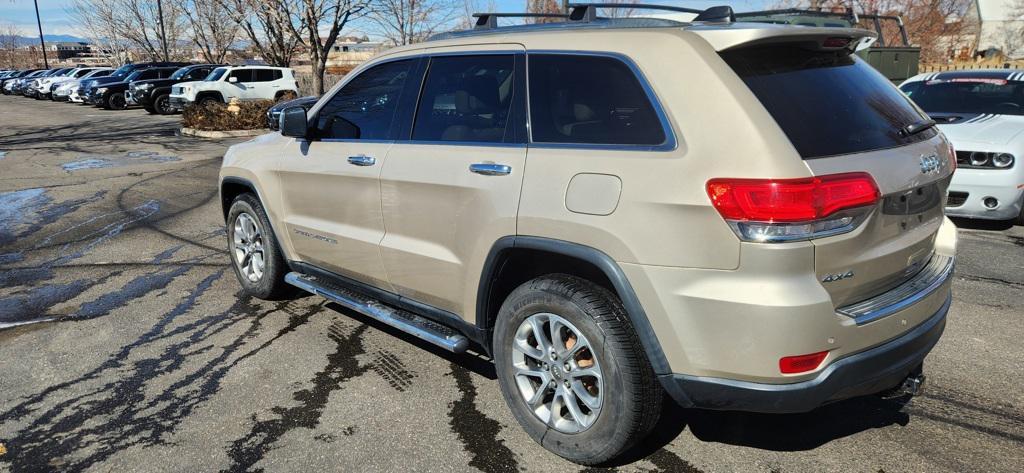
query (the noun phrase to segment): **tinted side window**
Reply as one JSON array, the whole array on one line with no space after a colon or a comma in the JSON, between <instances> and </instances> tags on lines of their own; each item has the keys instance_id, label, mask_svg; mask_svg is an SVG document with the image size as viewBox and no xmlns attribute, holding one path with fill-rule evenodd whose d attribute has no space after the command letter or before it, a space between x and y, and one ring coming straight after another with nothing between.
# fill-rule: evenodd
<instances>
[{"instance_id":1,"label":"tinted side window","mask_svg":"<svg viewBox=\"0 0 1024 473\"><path fill-rule=\"evenodd\" d=\"M256 69L256 75L255 82L267 82L275 80L274 73L276 71L269 69Z\"/></svg>"},{"instance_id":2,"label":"tinted side window","mask_svg":"<svg viewBox=\"0 0 1024 473\"><path fill-rule=\"evenodd\" d=\"M253 69L239 69L237 70L233 70L228 78L236 77L238 82L253 82Z\"/></svg>"},{"instance_id":3,"label":"tinted side window","mask_svg":"<svg viewBox=\"0 0 1024 473\"><path fill-rule=\"evenodd\" d=\"M319 138L350 139L390 139L392 125L402 89L414 63L410 59L382 64L362 72L343 87L319 112L317 122Z\"/></svg>"},{"instance_id":4,"label":"tinted side window","mask_svg":"<svg viewBox=\"0 0 1024 473\"><path fill-rule=\"evenodd\" d=\"M143 80L154 79L159 77L159 70L153 69L149 69L141 72L134 80Z\"/></svg>"},{"instance_id":5,"label":"tinted side window","mask_svg":"<svg viewBox=\"0 0 1024 473\"><path fill-rule=\"evenodd\" d=\"M458 56L432 58L417 111L413 132L412 140L434 141L499 142L504 141L512 103L514 55L486 55L482 56Z\"/></svg>"},{"instance_id":6,"label":"tinted side window","mask_svg":"<svg viewBox=\"0 0 1024 473\"><path fill-rule=\"evenodd\" d=\"M168 78L173 75L176 69L164 69L166 70L161 70L159 74L159 78L163 79L164 78Z\"/></svg>"},{"instance_id":7,"label":"tinted side window","mask_svg":"<svg viewBox=\"0 0 1024 473\"><path fill-rule=\"evenodd\" d=\"M543 143L613 144L618 145L661 145L667 140L659 118L641 84L631 69L620 60L609 57L532 54L528 56L530 115L533 141Z\"/></svg>"}]
</instances>

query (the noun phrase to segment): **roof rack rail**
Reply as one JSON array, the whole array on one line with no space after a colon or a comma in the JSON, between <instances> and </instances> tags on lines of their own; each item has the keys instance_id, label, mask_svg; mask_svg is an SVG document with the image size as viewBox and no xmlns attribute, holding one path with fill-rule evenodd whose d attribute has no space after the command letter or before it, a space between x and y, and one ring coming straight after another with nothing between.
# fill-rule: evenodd
<instances>
[{"instance_id":1,"label":"roof rack rail","mask_svg":"<svg viewBox=\"0 0 1024 473\"><path fill-rule=\"evenodd\" d=\"M473 13L472 17L477 18L474 29L493 29L498 27L497 22L497 18L561 18L566 19L570 16L566 14L544 13L489 13Z\"/></svg>"},{"instance_id":2,"label":"roof rack rail","mask_svg":"<svg viewBox=\"0 0 1024 473\"><path fill-rule=\"evenodd\" d=\"M571 9L569 16L569 21L591 21L597 18L597 9L641 9L669 11L698 14L693 21L706 22L735 22L735 16L730 6L715 6L703 10L691 8L666 5L635 3L570 3L566 5Z\"/></svg>"}]
</instances>

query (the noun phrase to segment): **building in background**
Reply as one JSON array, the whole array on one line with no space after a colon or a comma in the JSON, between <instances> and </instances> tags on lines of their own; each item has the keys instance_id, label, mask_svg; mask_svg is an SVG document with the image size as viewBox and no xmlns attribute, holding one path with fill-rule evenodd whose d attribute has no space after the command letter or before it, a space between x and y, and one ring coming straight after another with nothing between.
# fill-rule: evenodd
<instances>
[{"instance_id":1,"label":"building in background","mask_svg":"<svg viewBox=\"0 0 1024 473\"><path fill-rule=\"evenodd\" d=\"M973 0L969 14L977 16L979 23L977 38L977 54L986 57L995 57L1000 56L1011 59L1017 59L1024 58L1024 12L1024 0Z\"/></svg>"}]
</instances>

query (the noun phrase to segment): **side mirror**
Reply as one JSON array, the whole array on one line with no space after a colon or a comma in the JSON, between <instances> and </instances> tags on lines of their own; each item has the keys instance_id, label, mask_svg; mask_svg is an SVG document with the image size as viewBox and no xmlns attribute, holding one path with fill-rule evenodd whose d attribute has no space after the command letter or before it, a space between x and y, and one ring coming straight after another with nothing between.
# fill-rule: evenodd
<instances>
[{"instance_id":1,"label":"side mirror","mask_svg":"<svg viewBox=\"0 0 1024 473\"><path fill-rule=\"evenodd\" d=\"M236 83L238 82L238 78L233 76L228 78L228 82L232 83Z\"/></svg>"},{"instance_id":2,"label":"side mirror","mask_svg":"<svg viewBox=\"0 0 1024 473\"><path fill-rule=\"evenodd\" d=\"M298 138L306 138L308 131L308 125L306 111L303 107L290 107L283 110L279 117L279 128L283 136Z\"/></svg>"}]
</instances>

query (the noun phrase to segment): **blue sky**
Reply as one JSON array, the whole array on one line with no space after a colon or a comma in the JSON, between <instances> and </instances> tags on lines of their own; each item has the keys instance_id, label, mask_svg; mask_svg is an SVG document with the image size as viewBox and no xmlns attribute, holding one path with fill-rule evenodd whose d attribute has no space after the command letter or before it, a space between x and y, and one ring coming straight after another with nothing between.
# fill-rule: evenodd
<instances>
[{"instance_id":1,"label":"blue sky","mask_svg":"<svg viewBox=\"0 0 1024 473\"><path fill-rule=\"evenodd\" d=\"M81 36L85 36L72 22L67 12L70 0L38 0L43 26L44 34L75 34ZM35 20L35 12L32 0L0 0L0 22L12 23L19 27L23 36L38 37ZM696 8L704 8L715 5L730 4L738 11L760 9L772 4L772 0L735 0L727 2L720 0L645 0L649 3L655 3L684 6ZM525 7L525 0L497 0L498 11L523 11ZM480 4L487 4L484 0Z\"/></svg>"}]
</instances>

